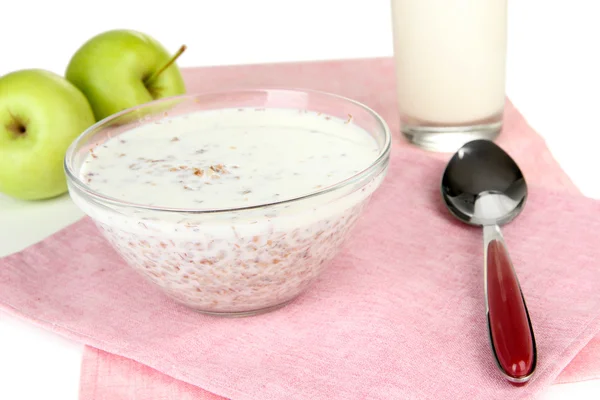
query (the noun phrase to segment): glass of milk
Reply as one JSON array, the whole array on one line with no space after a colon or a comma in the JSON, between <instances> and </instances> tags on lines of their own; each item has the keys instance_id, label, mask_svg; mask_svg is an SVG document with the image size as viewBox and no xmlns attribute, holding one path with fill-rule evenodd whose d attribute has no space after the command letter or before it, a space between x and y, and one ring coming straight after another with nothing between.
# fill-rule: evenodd
<instances>
[{"instance_id":1,"label":"glass of milk","mask_svg":"<svg viewBox=\"0 0 600 400\"><path fill-rule=\"evenodd\" d=\"M495 139L501 131L505 97L505 77L507 22L507 0L391 0L394 52L397 83L397 95L402 133L410 142L427 150L453 152L466 142L475 139Z\"/></svg>"}]
</instances>

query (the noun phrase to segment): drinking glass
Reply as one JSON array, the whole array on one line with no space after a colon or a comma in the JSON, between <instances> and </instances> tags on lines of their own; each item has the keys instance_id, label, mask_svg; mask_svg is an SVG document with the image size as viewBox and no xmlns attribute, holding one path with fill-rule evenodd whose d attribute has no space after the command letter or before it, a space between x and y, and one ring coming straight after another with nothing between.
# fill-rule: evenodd
<instances>
[{"instance_id":1,"label":"drinking glass","mask_svg":"<svg viewBox=\"0 0 600 400\"><path fill-rule=\"evenodd\" d=\"M507 23L507 0L391 0L394 52L397 86L397 94L402 134L412 143L427 150L453 152L470 140L479 139L493 140L501 133L505 98L505 78Z\"/></svg>"}]
</instances>

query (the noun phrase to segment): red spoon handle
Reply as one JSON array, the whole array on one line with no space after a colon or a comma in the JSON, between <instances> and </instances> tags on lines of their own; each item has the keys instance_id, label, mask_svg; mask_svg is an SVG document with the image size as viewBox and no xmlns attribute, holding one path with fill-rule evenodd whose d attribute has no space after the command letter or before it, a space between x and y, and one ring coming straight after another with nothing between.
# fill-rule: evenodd
<instances>
[{"instance_id":1,"label":"red spoon handle","mask_svg":"<svg viewBox=\"0 0 600 400\"><path fill-rule=\"evenodd\" d=\"M534 371L536 363L536 352L534 335L527 309L518 280L499 228L495 226L485 226L484 230L485 252L485 279L488 326L492 347L498 366L509 381L521 383L528 381Z\"/></svg>"}]
</instances>

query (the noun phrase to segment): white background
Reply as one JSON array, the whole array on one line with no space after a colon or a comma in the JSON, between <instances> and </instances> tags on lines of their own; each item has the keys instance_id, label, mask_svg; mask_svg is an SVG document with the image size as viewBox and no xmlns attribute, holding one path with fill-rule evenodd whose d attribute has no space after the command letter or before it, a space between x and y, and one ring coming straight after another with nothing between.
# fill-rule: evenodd
<instances>
[{"instance_id":1,"label":"white background","mask_svg":"<svg viewBox=\"0 0 600 400\"><path fill-rule=\"evenodd\" d=\"M178 62L181 67L191 66L388 56L392 56L392 43L389 4L388 0L305 0L301 1L253 0L190 1L174 0L152 2L123 0L83 1L45 1L19 0L3 4L0 32L0 75L22 68L43 68L62 74L73 52L86 40L97 33L114 28L130 28L149 33L174 52L182 43L188 45L188 50ZM595 175L600 169L598 150L600 130L596 121L600 111L600 102L597 97L600 86L600 3L593 0L509 0L509 35L507 89L508 95L529 121L546 139L552 152L569 175L586 195L600 199L600 181ZM77 399L82 346L0 313L0 399ZM66 196L56 200L40 203L22 203L0 196L0 256L19 250L76 220L81 215ZM577 384L552 386L543 399L596 399L600 397L600 383L592 381Z\"/></svg>"}]
</instances>

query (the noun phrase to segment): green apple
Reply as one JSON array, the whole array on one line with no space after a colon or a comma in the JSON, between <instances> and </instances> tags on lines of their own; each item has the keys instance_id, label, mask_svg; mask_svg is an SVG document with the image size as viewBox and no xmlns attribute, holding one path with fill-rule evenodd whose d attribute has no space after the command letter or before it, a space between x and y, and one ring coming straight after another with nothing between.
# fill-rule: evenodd
<instances>
[{"instance_id":1,"label":"green apple","mask_svg":"<svg viewBox=\"0 0 600 400\"><path fill-rule=\"evenodd\" d=\"M111 30L95 36L82 45L73 56L68 65L66 72L66 78L81 90L87 96L97 121L123 110L158 99L186 93L184 82L175 60L185 49L184 45L173 58L158 41L145 34L130 30Z\"/></svg>"},{"instance_id":2,"label":"green apple","mask_svg":"<svg viewBox=\"0 0 600 400\"><path fill-rule=\"evenodd\" d=\"M63 161L67 148L76 137L95 122L91 107L83 94L63 77L48 71L37 69L28 69L13 72L0 77L0 192L16 198L27 200L38 200L57 196L67 191L66 180L63 168Z\"/></svg>"}]
</instances>

